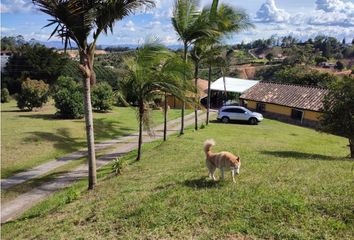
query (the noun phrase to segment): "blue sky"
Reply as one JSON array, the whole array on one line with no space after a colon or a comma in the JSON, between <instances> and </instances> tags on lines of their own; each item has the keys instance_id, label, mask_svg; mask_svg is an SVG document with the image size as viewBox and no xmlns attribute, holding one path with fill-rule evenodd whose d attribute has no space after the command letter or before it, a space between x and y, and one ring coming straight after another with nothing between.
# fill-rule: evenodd
<instances>
[{"instance_id":1,"label":"blue sky","mask_svg":"<svg viewBox=\"0 0 354 240\"><path fill-rule=\"evenodd\" d=\"M243 41L248 42L260 38L267 38L273 35L278 36L292 35L301 39L306 39L310 37L314 37L319 34L324 34L336 37L339 39L347 38L347 41L351 41L354 36L354 0L245 0L241 1L237 0L220 0L220 1L245 10L250 16L256 27L257 28L236 34L231 38L224 41L233 44ZM141 11L116 23L114 29L114 33L106 36L102 35L97 44L109 45L130 44L138 44L143 42L146 37L150 35L158 37L164 44L171 45L178 44L178 38L174 31L170 21L174 0L156 0L156 8L146 11ZM23 35L27 41L32 38L42 41L48 41L52 28L42 28L50 17L36 10L31 1L32 0L2 0L0 5L1 17L1 36L18 35ZM201 6L211 3L211 0L201 0ZM57 40L53 37L50 41Z\"/></svg>"}]
</instances>

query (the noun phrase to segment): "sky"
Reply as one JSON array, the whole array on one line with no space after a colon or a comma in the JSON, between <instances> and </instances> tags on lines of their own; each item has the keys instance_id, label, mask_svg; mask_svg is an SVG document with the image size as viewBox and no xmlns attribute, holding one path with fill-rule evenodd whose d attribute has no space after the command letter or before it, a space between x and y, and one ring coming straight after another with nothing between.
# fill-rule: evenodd
<instances>
[{"instance_id":1,"label":"sky","mask_svg":"<svg viewBox=\"0 0 354 240\"><path fill-rule=\"evenodd\" d=\"M224 40L225 43L234 44L242 42L249 42L258 39L264 39L273 36L278 37L290 35L303 40L313 38L319 34L332 36L341 40L346 37L347 42L351 42L354 37L354 0L242 0L220 0L220 2L245 10L249 15L256 28L235 34L229 38ZM148 10L140 10L133 16L127 17L115 23L113 34L101 35L98 41L98 45L103 45L142 44L147 37L152 36L156 37L163 43L167 45L175 45L180 44L179 40L171 24L171 18L173 10L174 0L155 0L156 7ZM1 18L1 36L12 36L23 35L26 40L35 39L41 41L59 41L54 37L48 40L53 27L43 28L48 22L49 16L42 13L36 9L31 0L1 0L0 6ZM199 5L203 6L211 4L212 0L201 0Z\"/></svg>"}]
</instances>

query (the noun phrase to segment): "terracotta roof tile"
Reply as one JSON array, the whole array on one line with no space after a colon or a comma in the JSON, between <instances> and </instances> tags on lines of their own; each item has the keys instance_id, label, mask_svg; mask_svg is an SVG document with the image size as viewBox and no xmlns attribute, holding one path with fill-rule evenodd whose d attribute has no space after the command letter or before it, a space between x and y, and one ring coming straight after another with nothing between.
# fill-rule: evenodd
<instances>
[{"instance_id":1,"label":"terracotta roof tile","mask_svg":"<svg viewBox=\"0 0 354 240\"><path fill-rule=\"evenodd\" d=\"M322 102L324 97L327 93L326 89L316 87L285 84L281 84L265 82L260 82L248 90L243 94L239 97L246 100L250 100L267 103L271 103L296 108L305 109L315 111L320 111L323 105Z\"/></svg>"}]
</instances>

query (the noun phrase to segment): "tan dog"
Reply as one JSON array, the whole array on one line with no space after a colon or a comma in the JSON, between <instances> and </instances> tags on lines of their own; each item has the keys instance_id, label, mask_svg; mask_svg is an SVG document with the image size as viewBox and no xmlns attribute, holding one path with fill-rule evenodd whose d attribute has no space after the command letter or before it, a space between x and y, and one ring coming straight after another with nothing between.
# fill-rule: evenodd
<instances>
[{"instance_id":1,"label":"tan dog","mask_svg":"<svg viewBox=\"0 0 354 240\"><path fill-rule=\"evenodd\" d=\"M211 147L215 145L215 141L213 139L209 139L204 142L204 149L206 156L206 164L208 168L209 172L209 177L213 179L213 180L217 180L216 179L214 175L216 168L219 168L221 171L221 179L224 179L224 170L227 169L231 169L232 176L233 180L233 182L236 182L235 177L235 175L239 174L240 166L241 166L241 162L239 157L232 154L232 153L224 151L222 152L216 153L212 153L211 151Z\"/></svg>"}]
</instances>

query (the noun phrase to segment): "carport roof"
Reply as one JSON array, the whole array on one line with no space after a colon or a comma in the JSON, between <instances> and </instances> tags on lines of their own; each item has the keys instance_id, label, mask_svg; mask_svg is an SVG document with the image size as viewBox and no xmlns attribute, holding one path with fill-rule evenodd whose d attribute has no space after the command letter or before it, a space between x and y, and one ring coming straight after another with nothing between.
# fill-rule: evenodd
<instances>
[{"instance_id":1,"label":"carport roof","mask_svg":"<svg viewBox=\"0 0 354 240\"><path fill-rule=\"evenodd\" d=\"M231 92L242 93L249 89L258 83L260 81L252 80L241 79L237 78L225 77L226 86L226 90L227 92ZM224 87L223 77L221 77L211 84L211 90L218 91L223 91L225 90Z\"/></svg>"}]
</instances>

